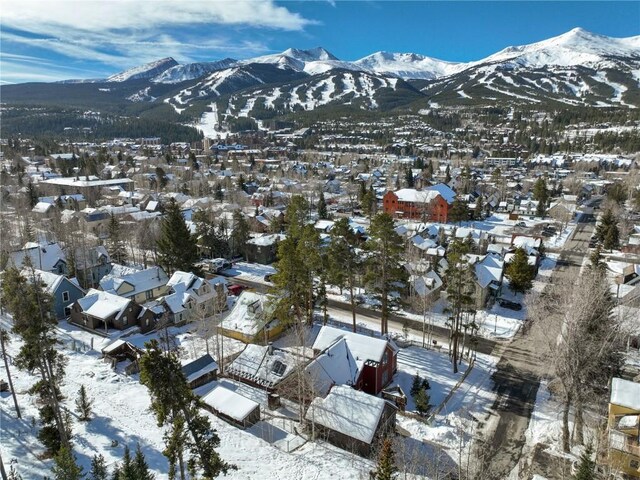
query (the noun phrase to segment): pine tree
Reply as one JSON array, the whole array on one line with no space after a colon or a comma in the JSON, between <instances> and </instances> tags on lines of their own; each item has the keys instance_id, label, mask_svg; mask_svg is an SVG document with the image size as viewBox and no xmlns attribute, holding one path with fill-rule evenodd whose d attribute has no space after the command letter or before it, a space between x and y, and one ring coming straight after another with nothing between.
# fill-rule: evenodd
<instances>
[{"instance_id":1,"label":"pine tree","mask_svg":"<svg viewBox=\"0 0 640 480\"><path fill-rule=\"evenodd\" d=\"M406 275L400 264L404 248L402 239L395 229L393 218L388 214L383 212L375 216L372 220L370 226L369 238L366 244L366 248L370 254L368 258L366 280L378 297L381 303L381 334L387 334L389 313L390 307L393 301L391 294L394 288L397 288L396 284L405 280Z\"/></svg>"},{"instance_id":2,"label":"pine tree","mask_svg":"<svg viewBox=\"0 0 640 480\"><path fill-rule=\"evenodd\" d=\"M595 461L591 458L593 454L593 448L591 443L589 443L580 458L580 462L576 473L573 477L574 480L596 480L596 475L595 468L596 466Z\"/></svg>"},{"instance_id":3,"label":"pine tree","mask_svg":"<svg viewBox=\"0 0 640 480\"><path fill-rule=\"evenodd\" d=\"M413 397L422 389L422 379L418 373L417 372L413 379L411 388L410 392Z\"/></svg>"},{"instance_id":4,"label":"pine tree","mask_svg":"<svg viewBox=\"0 0 640 480\"><path fill-rule=\"evenodd\" d=\"M619 247L620 243L619 236L619 231L618 226L615 224L608 229L605 235L603 243L603 247L608 250L612 250Z\"/></svg>"},{"instance_id":5,"label":"pine tree","mask_svg":"<svg viewBox=\"0 0 640 480\"><path fill-rule=\"evenodd\" d=\"M139 442L137 445L135 456L133 460L133 463L136 475L136 480L152 480L156 477L150 473L149 468L144 455L142 451Z\"/></svg>"},{"instance_id":6,"label":"pine tree","mask_svg":"<svg viewBox=\"0 0 640 480\"><path fill-rule=\"evenodd\" d=\"M407 188L414 188L415 184L413 173L411 168L407 167L405 170L405 181Z\"/></svg>"},{"instance_id":7,"label":"pine tree","mask_svg":"<svg viewBox=\"0 0 640 480\"><path fill-rule=\"evenodd\" d=\"M533 199L539 202L538 203L536 213L537 215L543 217L546 211L546 208L549 197L549 193L545 179L542 177L535 182L533 189Z\"/></svg>"},{"instance_id":8,"label":"pine tree","mask_svg":"<svg viewBox=\"0 0 640 480\"><path fill-rule=\"evenodd\" d=\"M183 373L181 364L175 352L164 353L156 339L145 344L146 350L140 361L141 370L140 375L140 380L149 390L151 398L151 407L160 426L167 426L172 424L177 416L181 417L189 434L188 440L184 443L183 448L188 449L190 456L187 461L188 470L193 478L201 472L204 478L212 479L237 467L223 461L215 449L220 445L220 440L216 432L211 426L209 418L200 413L200 402L189 386Z\"/></svg>"},{"instance_id":9,"label":"pine tree","mask_svg":"<svg viewBox=\"0 0 640 480\"><path fill-rule=\"evenodd\" d=\"M233 223L232 232L230 238L230 244L233 256L242 255L246 260L247 252L246 242L250 239L250 230L247 222L240 210L236 210L233 214Z\"/></svg>"},{"instance_id":10,"label":"pine tree","mask_svg":"<svg viewBox=\"0 0 640 480\"><path fill-rule=\"evenodd\" d=\"M458 223L469 220L469 209L467 203L461 199L456 198L454 201L448 214L448 220L453 223Z\"/></svg>"},{"instance_id":11,"label":"pine tree","mask_svg":"<svg viewBox=\"0 0 640 480\"><path fill-rule=\"evenodd\" d=\"M57 321L53 312L53 298L46 293L42 284L31 268L28 281L16 268L8 268L2 276L2 297L4 305L13 316L13 332L20 336L22 343L18 354L14 359L16 366L23 370L37 373L39 381L31 388L30 392L39 395L41 428L37 436L50 453L56 454L62 446L69 446L69 425L60 405L60 384L64 375L65 358L59 351L56 330Z\"/></svg>"},{"instance_id":12,"label":"pine tree","mask_svg":"<svg viewBox=\"0 0 640 480\"><path fill-rule=\"evenodd\" d=\"M108 229L109 238L107 244L107 249L112 261L119 264L123 264L127 258L126 248L122 236L120 221L111 213Z\"/></svg>"},{"instance_id":13,"label":"pine tree","mask_svg":"<svg viewBox=\"0 0 640 480\"><path fill-rule=\"evenodd\" d=\"M523 248L516 248L513 258L508 264L506 268L505 275L511 281L509 286L512 291L518 293L525 293L533 287L532 281L535 275L535 270L533 266L529 265L528 260L528 256Z\"/></svg>"},{"instance_id":14,"label":"pine tree","mask_svg":"<svg viewBox=\"0 0 640 480\"><path fill-rule=\"evenodd\" d=\"M474 210L473 216L475 220L482 220L484 212L483 198L481 194L476 200L476 204Z\"/></svg>"},{"instance_id":15,"label":"pine tree","mask_svg":"<svg viewBox=\"0 0 640 480\"><path fill-rule=\"evenodd\" d=\"M445 184L449 184L450 183L452 178L451 176L450 169L450 165L447 165L445 172L445 178L444 182Z\"/></svg>"},{"instance_id":16,"label":"pine tree","mask_svg":"<svg viewBox=\"0 0 640 480\"><path fill-rule=\"evenodd\" d=\"M321 190L318 203L318 215L319 219L328 219L328 215L326 202L325 199L324 194Z\"/></svg>"},{"instance_id":17,"label":"pine tree","mask_svg":"<svg viewBox=\"0 0 640 480\"><path fill-rule=\"evenodd\" d=\"M330 242L328 252L328 271L329 281L334 285L339 287L342 292L343 287L349 289L351 309L352 313L352 326L354 333L356 330L356 300L355 295L356 281L357 277L361 270L362 264L360 257L356 250L357 241L356 236L351 227L347 218L341 218L335 222L330 232Z\"/></svg>"},{"instance_id":18,"label":"pine tree","mask_svg":"<svg viewBox=\"0 0 640 480\"><path fill-rule=\"evenodd\" d=\"M386 436L382 442L382 446L378 456L378 460L374 476L375 480L391 480L395 478L397 469L395 463L395 455L393 449L391 440Z\"/></svg>"},{"instance_id":19,"label":"pine tree","mask_svg":"<svg viewBox=\"0 0 640 480\"><path fill-rule=\"evenodd\" d=\"M473 289L473 273L465 256L468 252L468 247L457 238L449 245L447 261L449 265L445 273L445 277L448 306L445 310L449 315L450 337L450 354L452 358L453 373L458 373L459 345L461 334L463 313L469 309L474 303L474 299L472 295Z\"/></svg>"},{"instance_id":20,"label":"pine tree","mask_svg":"<svg viewBox=\"0 0 640 480\"><path fill-rule=\"evenodd\" d=\"M76 458L68 447L62 446L54 458L55 463L52 469L52 471L55 480L80 480L84 477L83 468L77 464Z\"/></svg>"},{"instance_id":21,"label":"pine tree","mask_svg":"<svg viewBox=\"0 0 640 480\"><path fill-rule=\"evenodd\" d=\"M137 475L136 467L132 458L129 447L125 445L122 464L118 466L119 473L118 480L137 480Z\"/></svg>"},{"instance_id":22,"label":"pine tree","mask_svg":"<svg viewBox=\"0 0 640 480\"><path fill-rule=\"evenodd\" d=\"M82 384L78 392L78 397L75 402L76 406L76 411L79 415L80 421L89 421L91 417L92 411L92 400L88 398L84 384L83 386Z\"/></svg>"},{"instance_id":23,"label":"pine tree","mask_svg":"<svg viewBox=\"0 0 640 480\"><path fill-rule=\"evenodd\" d=\"M423 416L429 413L431 407L430 402L430 397L424 388L420 388L414 397L414 400L418 413Z\"/></svg>"},{"instance_id":24,"label":"pine tree","mask_svg":"<svg viewBox=\"0 0 640 480\"><path fill-rule=\"evenodd\" d=\"M106 463L104 456L102 454L98 454L93 456L91 463L91 470L89 474L89 480L108 480L108 475Z\"/></svg>"},{"instance_id":25,"label":"pine tree","mask_svg":"<svg viewBox=\"0 0 640 480\"><path fill-rule=\"evenodd\" d=\"M194 236L192 236L187 226L183 215L177 202L172 198L169 202L166 209L166 213L161 223L161 233L158 242L158 248L159 264L162 265L169 275L178 270L189 272L197 271L194 265L199 259L198 249Z\"/></svg>"}]
</instances>

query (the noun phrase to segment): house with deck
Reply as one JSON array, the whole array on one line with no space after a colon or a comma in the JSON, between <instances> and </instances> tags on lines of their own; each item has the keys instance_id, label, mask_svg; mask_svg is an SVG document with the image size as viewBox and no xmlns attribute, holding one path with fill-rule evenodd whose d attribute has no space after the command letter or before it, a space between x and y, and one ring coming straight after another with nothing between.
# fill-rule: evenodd
<instances>
[{"instance_id":1,"label":"house with deck","mask_svg":"<svg viewBox=\"0 0 640 480\"><path fill-rule=\"evenodd\" d=\"M397 369L397 360L398 346L390 339L372 337L323 325L312 347L317 360L321 354L331 351L331 347L338 342L343 342L348 351L345 355L345 363L341 364L339 368L351 368L352 361L359 371L354 386L369 394L376 395L390 383ZM331 375L338 375L334 371Z\"/></svg>"},{"instance_id":2,"label":"house with deck","mask_svg":"<svg viewBox=\"0 0 640 480\"><path fill-rule=\"evenodd\" d=\"M608 412L608 455L607 462L614 470L633 478L640 478L640 383L633 382L619 378L612 378L611 390Z\"/></svg>"}]
</instances>

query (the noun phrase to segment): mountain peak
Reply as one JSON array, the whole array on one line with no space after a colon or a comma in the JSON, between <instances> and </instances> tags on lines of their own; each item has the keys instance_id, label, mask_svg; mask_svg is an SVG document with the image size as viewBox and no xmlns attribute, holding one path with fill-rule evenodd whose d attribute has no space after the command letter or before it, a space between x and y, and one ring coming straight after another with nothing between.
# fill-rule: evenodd
<instances>
[{"instance_id":1,"label":"mountain peak","mask_svg":"<svg viewBox=\"0 0 640 480\"><path fill-rule=\"evenodd\" d=\"M306 61L334 60L338 60L339 59L322 47L315 47L315 48L304 50L294 48L290 48L284 51L282 54L283 55L291 57L297 60Z\"/></svg>"},{"instance_id":2,"label":"mountain peak","mask_svg":"<svg viewBox=\"0 0 640 480\"><path fill-rule=\"evenodd\" d=\"M171 57L168 57L157 60L138 66L134 67L111 76L106 79L107 82L122 82L130 80L149 79L161 74L163 72L174 66L179 65L177 61Z\"/></svg>"}]
</instances>

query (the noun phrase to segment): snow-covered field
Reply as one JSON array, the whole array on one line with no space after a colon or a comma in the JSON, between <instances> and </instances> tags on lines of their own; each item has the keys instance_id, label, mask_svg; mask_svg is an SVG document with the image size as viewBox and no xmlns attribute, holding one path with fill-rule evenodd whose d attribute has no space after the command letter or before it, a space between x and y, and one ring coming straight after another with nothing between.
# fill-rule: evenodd
<instances>
[{"instance_id":1,"label":"snow-covered field","mask_svg":"<svg viewBox=\"0 0 640 480\"><path fill-rule=\"evenodd\" d=\"M115 372L101 360L98 351L92 350L81 353L66 349L63 352L68 360L62 392L65 397L64 406L72 412L76 395L80 385L85 385L89 396L93 401L94 418L88 423L79 422L73 413L74 451L80 464L88 471L92 455L102 453L110 466L121 460L125 444L133 448L139 443L157 479L167 478L167 462L161 452L163 448L162 432L148 408L150 403L146 388L139 383L137 376L128 376ZM232 472L225 478L236 479L270 478L275 479L316 479L326 477L361 479L372 466L371 462L323 443L308 443L288 454L284 445L290 448L301 445L302 441L292 445L293 439L285 423L278 429L278 420L267 426L264 421L244 432L211 415L211 421L221 439L219 452L224 459L237 465L239 470ZM37 418L37 408L34 397L26 391L35 383L35 377L14 367L12 374L23 416L22 420L16 419L11 396L5 393L0 396L0 425L3 433L0 448L5 465L12 463L25 479L39 478L49 474L53 461L42 457L43 450L36 438L37 429L33 423ZM67 329L65 336L86 342L91 333ZM19 341L15 339L9 347L9 354L14 355L19 347ZM224 380L226 387L243 388L244 395L248 387ZM95 344L102 343L101 337L96 337ZM112 446L115 439L117 446Z\"/></svg>"}]
</instances>

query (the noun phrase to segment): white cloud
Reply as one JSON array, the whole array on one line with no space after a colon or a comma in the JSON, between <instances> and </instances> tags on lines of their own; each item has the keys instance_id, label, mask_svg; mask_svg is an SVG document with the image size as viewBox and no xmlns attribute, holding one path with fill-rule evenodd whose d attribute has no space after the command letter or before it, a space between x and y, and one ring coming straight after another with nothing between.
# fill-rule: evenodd
<instances>
[{"instance_id":1,"label":"white cloud","mask_svg":"<svg viewBox=\"0 0 640 480\"><path fill-rule=\"evenodd\" d=\"M5 26L30 32L51 33L51 29L58 29L62 27L93 32L135 29L152 29L165 26L208 24L229 25L239 25L297 31L314 22L308 20L284 7L275 5L272 0L259 1L255 0L214 1L190 0L179 2L164 0L65 0L58 1L44 0L3 0L3 22Z\"/></svg>"},{"instance_id":2,"label":"white cloud","mask_svg":"<svg viewBox=\"0 0 640 480\"><path fill-rule=\"evenodd\" d=\"M225 56L245 57L270 51L261 41L228 38L237 28L246 27L300 32L305 26L315 23L284 7L276 5L273 0L243 0L235 1L195 0L178 2L166 0L3 0L1 41L3 54L12 52L16 45L35 55L45 52L54 52L69 58L101 63L116 68L126 68L170 55L180 61L211 60ZM7 79L4 71L2 81Z\"/></svg>"}]
</instances>

